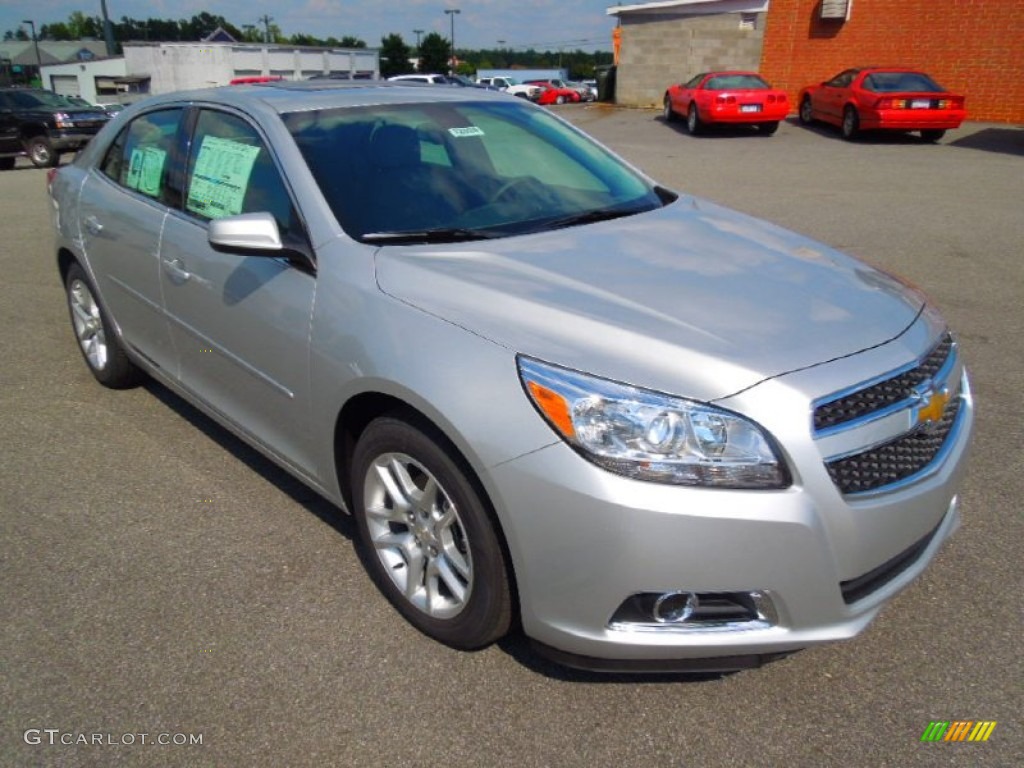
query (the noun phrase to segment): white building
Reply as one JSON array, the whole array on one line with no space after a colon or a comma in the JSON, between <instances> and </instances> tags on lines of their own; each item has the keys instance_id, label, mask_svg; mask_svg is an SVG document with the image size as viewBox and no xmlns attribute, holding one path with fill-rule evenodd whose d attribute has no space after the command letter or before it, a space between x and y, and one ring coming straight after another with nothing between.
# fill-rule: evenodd
<instances>
[{"instance_id":1,"label":"white building","mask_svg":"<svg viewBox=\"0 0 1024 768\"><path fill-rule=\"evenodd\" d=\"M343 49L264 44L207 42L191 43L124 43L124 57L52 65L42 67L42 85L59 93L78 96L94 103L131 102L145 95L224 85L239 77L277 76L287 80L305 80L314 76L356 79L378 79L380 74L378 49Z\"/></svg>"}]
</instances>

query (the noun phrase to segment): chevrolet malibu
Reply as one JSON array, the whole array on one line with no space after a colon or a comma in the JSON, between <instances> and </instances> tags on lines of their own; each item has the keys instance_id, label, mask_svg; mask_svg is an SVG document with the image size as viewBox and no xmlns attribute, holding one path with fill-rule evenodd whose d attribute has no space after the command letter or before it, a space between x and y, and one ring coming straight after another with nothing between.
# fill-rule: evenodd
<instances>
[{"instance_id":1,"label":"chevrolet malibu","mask_svg":"<svg viewBox=\"0 0 1024 768\"><path fill-rule=\"evenodd\" d=\"M119 113L73 163L51 173L57 263L83 359L101 385L125 389L150 376L188 400L354 517L360 553L376 584L401 615L426 635L459 649L479 649L519 626L539 651L564 664L607 670L734 669L748 667L810 645L855 636L926 567L959 523L957 493L972 429L972 398L958 342L933 306L915 289L850 257L769 224L663 187L548 111L499 93L378 83L277 82L155 97Z\"/></svg>"}]
</instances>

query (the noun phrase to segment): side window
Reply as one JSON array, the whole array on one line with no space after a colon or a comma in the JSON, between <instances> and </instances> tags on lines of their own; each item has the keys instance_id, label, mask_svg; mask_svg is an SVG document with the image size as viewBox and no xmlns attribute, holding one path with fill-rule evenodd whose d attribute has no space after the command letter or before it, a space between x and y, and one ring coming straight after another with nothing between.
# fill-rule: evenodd
<instances>
[{"instance_id":1,"label":"side window","mask_svg":"<svg viewBox=\"0 0 1024 768\"><path fill-rule=\"evenodd\" d=\"M282 235L300 234L301 227L286 187L261 137L249 123L237 116L212 110L202 110L197 121L188 166L188 183L185 207L188 212L206 220L246 213L269 212L274 216Z\"/></svg>"},{"instance_id":2,"label":"side window","mask_svg":"<svg viewBox=\"0 0 1024 768\"><path fill-rule=\"evenodd\" d=\"M684 88L689 89L693 89L697 88L702 80L706 76L705 72L697 75L685 84Z\"/></svg>"},{"instance_id":3,"label":"side window","mask_svg":"<svg viewBox=\"0 0 1024 768\"><path fill-rule=\"evenodd\" d=\"M170 109L145 114L137 118L124 128L109 148L101 166L102 172L120 185L170 205L174 202L168 186L168 173L171 166L170 160L183 111L179 109Z\"/></svg>"}]
</instances>

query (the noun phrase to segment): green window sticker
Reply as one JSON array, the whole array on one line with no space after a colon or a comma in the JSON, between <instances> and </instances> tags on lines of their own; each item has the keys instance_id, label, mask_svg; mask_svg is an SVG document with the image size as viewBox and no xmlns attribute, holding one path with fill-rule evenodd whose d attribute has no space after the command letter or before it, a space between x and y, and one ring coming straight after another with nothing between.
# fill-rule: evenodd
<instances>
[{"instance_id":1,"label":"green window sticker","mask_svg":"<svg viewBox=\"0 0 1024 768\"><path fill-rule=\"evenodd\" d=\"M125 185L130 188L152 197L159 197L162 176L167 156L166 151L156 147L141 147L132 150Z\"/></svg>"},{"instance_id":2,"label":"green window sticker","mask_svg":"<svg viewBox=\"0 0 1024 768\"><path fill-rule=\"evenodd\" d=\"M186 205L188 210L212 219L241 214L251 172L262 147L209 135L204 137L194 167Z\"/></svg>"},{"instance_id":3,"label":"green window sticker","mask_svg":"<svg viewBox=\"0 0 1024 768\"><path fill-rule=\"evenodd\" d=\"M484 136L485 134L481 128L474 126L470 126L468 127L453 127L448 129L448 132L454 137L459 138L479 136Z\"/></svg>"}]
</instances>

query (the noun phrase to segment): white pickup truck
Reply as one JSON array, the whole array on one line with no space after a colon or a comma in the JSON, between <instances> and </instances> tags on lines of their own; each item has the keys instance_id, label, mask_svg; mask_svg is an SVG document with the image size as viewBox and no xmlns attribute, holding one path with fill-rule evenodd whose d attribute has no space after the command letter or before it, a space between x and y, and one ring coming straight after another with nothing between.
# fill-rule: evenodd
<instances>
[{"instance_id":1,"label":"white pickup truck","mask_svg":"<svg viewBox=\"0 0 1024 768\"><path fill-rule=\"evenodd\" d=\"M477 79L477 82L483 85L490 85L515 96L529 99L531 101L536 101L540 96L542 89L536 86L519 83L515 78L500 76L493 77L482 77Z\"/></svg>"}]
</instances>

